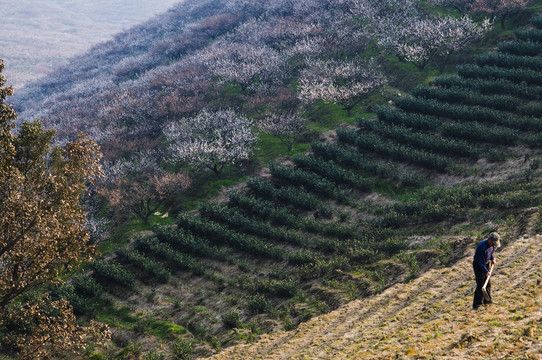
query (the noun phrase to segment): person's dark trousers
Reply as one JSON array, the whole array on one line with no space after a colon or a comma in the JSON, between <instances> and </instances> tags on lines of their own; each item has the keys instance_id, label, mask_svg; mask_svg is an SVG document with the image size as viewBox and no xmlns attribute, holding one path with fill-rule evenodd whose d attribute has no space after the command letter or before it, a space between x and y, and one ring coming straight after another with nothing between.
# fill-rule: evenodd
<instances>
[{"instance_id":1,"label":"person's dark trousers","mask_svg":"<svg viewBox=\"0 0 542 360\"><path fill-rule=\"evenodd\" d=\"M487 274L483 272L479 272L475 270L476 285L476 289L474 293L473 308L476 309L483 304L491 303L491 281L488 281L486 288L488 294L490 299L489 301L485 300L483 295L482 288L486 280Z\"/></svg>"}]
</instances>

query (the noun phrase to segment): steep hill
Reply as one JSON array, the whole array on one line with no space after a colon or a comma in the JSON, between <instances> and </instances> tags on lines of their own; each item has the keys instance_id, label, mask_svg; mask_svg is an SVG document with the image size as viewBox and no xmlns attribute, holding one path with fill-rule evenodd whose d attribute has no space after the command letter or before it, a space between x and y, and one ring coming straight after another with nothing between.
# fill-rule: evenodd
<instances>
[{"instance_id":1,"label":"steep hill","mask_svg":"<svg viewBox=\"0 0 542 360\"><path fill-rule=\"evenodd\" d=\"M4 59L6 67L5 72L10 83L18 90L28 83L42 77L68 62L69 58L87 51L91 46L106 40L115 34L148 19L152 16L162 12L178 1L172 0L148 1L133 2L129 1L73 1L58 0L37 2L25 0L13 1L0 1L3 14L2 29L2 37L0 37L0 58Z\"/></svg>"},{"instance_id":2,"label":"steep hill","mask_svg":"<svg viewBox=\"0 0 542 360\"><path fill-rule=\"evenodd\" d=\"M235 346L210 359L219 360L264 359L268 360L291 359L424 359L432 358L445 359L542 359L542 291L541 287L542 235L535 235L533 226L539 219L539 213L534 209L524 214L516 228L514 241L497 252L497 270L492 278L494 304L476 311L471 308L474 283L472 271L473 246L469 247L461 260L449 267L430 270L411 282L394 285L381 293L370 298L353 301L327 314L312 319L302 324L295 330L266 335L253 344Z\"/></svg>"},{"instance_id":3,"label":"steep hill","mask_svg":"<svg viewBox=\"0 0 542 360\"><path fill-rule=\"evenodd\" d=\"M103 147L106 175L99 204L89 204L96 224L105 223L107 239L94 237L106 255L67 282L50 288L51 297L67 299L83 319L94 319L111 325L114 340L103 348L90 348L96 358L211 356L230 346L285 329L307 329L306 321L339 308L365 326L362 334L350 324L351 338L341 317L329 324L338 324L336 339L348 349L348 339L375 336L386 318L401 313L413 322L421 321L400 310L423 308L422 301L410 309L407 297L422 299L439 286L433 269L451 265L491 229L507 232L507 242L518 237L509 231L524 209L538 206L542 198L542 135L542 76L542 16L528 21L542 3L538 0L505 23L519 27L511 31L496 27L472 48L445 58L463 62L456 74L437 76L437 64L408 64L397 48L387 47L377 28L395 26L399 35L423 25L433 29L455 22L454 10L427 7L425 1L313 0L305 1L204 0L176 5L170 11L119 35L28 88L14 99L24 121L37 116L58 131L58 142L85 130ZM212 113L228 107L262 125L271 113L282 115L294 110L309 123L292 150L264 130L253 128L260 140L251 158L227 167L219 176L182 161L173 162L169 125L190 121L205 108ZM193 177L189 192L158 200L144 190L180 174ZM448 277L458 276L450 288L463 290L462 305L468 314L468 259ZM364 88L365 70L377 65L392 80L381 88L380 76L369 77L372 93L351 93ZM138 220L127 203L133 199L148 207L154 201L162 207ZM485 33L487 22L466 20L460 27ZM307 348L308 357L334 357L323 348ZM349 95L345 98L331 98L315 84ZM445 292L436 301L456 300L454 292ZM323 344L326 330L316 331L314 342ZM287 345L293 332L275 336ZM273 352L261 341L262 358ZM337 79L329 80L329 69L336 69ZM401 332L389 327L390 339ZM318 327L326 318L308 323ZM401 288L408 294L393 296ZM485 55L487 47L498 50Z\"/></svg>"}]
</instances>

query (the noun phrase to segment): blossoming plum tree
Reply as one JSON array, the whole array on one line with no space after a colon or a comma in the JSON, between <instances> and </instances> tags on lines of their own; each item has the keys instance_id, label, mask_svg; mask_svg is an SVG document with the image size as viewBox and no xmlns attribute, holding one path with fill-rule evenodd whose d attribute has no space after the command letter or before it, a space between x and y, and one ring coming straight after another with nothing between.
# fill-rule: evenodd
<instances>
[{"instance_id":1,"label":"blossoming plum tree","mask_svg":"<svg viewBox=\"0 0 542 360\"><path fill-rule=\"evenodd\" d=\"M163 131L170 144L168 148L171 159L180 163L190 163L196 168L207 168L213 171L216 175L220 175L226 165L232 165L249 158L257 139L251 129L253 121L231 110L222 110L211 112L204 109L194 117L171 122L165 125Z\"/></svg>"},{"instance_id":2,"label":"blossoming plum tree","mask_svg":"<svg viewBox=\"0 0 542 360\"><path fill-rule=\"evenodd\" d=\"M386 78L379 69L375 60L364 61L357 59L347 61L333 60L308 59L306 68L301 71L299 81L299 89L298 96L301 101L307 103L311 103L318 100L329 102L337 103L343 106L350 116L353 108L363 100L363 97L380 88L386 83Z\"/></svg>"}]
</instances>

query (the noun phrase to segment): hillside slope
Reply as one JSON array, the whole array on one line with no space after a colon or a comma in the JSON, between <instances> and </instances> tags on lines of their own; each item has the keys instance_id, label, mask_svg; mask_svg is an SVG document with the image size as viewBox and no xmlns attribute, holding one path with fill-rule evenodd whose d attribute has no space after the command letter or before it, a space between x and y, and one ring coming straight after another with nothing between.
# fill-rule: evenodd
<instances>
[{"instance_id":1,"label":"hillside slope","mask_svg":"<svg viewBox=\"0 0 542 360\"><path fill-rule=\"evenodd\" d=\"M3 35L0 39L0 58L5 60L6 68L5 73L11 85L18 89L31 82L43 77L58 67L69 62L69 58L85 52L93 45L108 40L114 34L140 23L172 6L177 0L141 1L136 2L126 1L72 1L60 0L35 2L29 0L7 1L0 1L3 13L2 24Z\"/></svg>"},{"instance_id":2,"label":"hillside slope","mask_svg":"<svg viewBox=\"0 0 542 360\"><path fill-rule=\"evenodd\" d=\"M474 280L471 263L474 249L467 250L462 260L448 268L431 270L409 283L398 284L371 298L356 300L328 314L320 316L300 325L297 330L264 335L255 344L238 346L227 349L211 359L379 359L401 358L410 359L444 358L465 359L504 358L541 359L542 345L542 293L541 289L542 271L539 264L542 259L542 236L534 234L533 226L536 216L536 211L529 211L518 223L517 240L497 252L498 267L493 279L493 296L495 304L477 311L471 309Z\"/></svg>"}]
</instances>

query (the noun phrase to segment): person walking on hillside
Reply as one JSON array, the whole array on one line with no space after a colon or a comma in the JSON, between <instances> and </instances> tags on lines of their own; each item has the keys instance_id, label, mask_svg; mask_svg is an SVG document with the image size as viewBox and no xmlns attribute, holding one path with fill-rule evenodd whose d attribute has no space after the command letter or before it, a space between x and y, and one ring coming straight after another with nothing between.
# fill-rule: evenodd
<instances>
[{"instance_id":1,"label":"person walking on hillside","mask_svg":"<svg viewBox=\"0 0 542 360\"><path fill-rule=\"evenodd\" d=\"M476 289L474 293L473 309L477 309L481 305L491 303L491 284L489 280L486 287L487 293L489 296L489 301L484 298L482 288L486 280L490 275L490 271L489 268L491 264L497 263L493 254L495 248L500 247L500 237L498 233L492 231L489 236L477 245L473 262L473 267L476 280Z\"/></svg>"}]
</instances>

